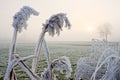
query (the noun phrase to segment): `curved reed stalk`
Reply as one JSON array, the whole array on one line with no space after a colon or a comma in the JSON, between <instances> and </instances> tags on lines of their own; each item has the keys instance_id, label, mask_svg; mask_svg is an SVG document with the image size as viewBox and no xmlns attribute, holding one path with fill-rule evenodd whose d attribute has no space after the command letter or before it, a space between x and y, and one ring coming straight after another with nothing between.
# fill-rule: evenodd
<instances>
[{"instance_id":1,"label":"curved reed stalk","mask_svg":"<svg viewBox=\"0 0 120 80\"><path fill-rule=\"evenodd\" d=\"M13 24L14 30L13 37L9 50L9 57L8 66L10 64L10 63L14 58L15 51L16 47L15 48L16 44L17 34L18 31L21 32L23 27L26 29L27 27L27 21L31 14L36 15L36 17L39 13L33 9L27 6L23 6L25 7L21 8L21 10L15 14L15 16L13 18ZM13 72L13 69L7 79L3 79L6 80L16 80L15 76ZM6 67L8 68L10 67ZM7 72L6 73L7 75Z\"/></svg>"},{"instance_id":2,"label":"curved reed stalk","mask_svg":"<svg viewBox=\"0 0 120 80\"><path fill-rule=\"evenodd\" d=\"M43 50L44 50L47 63L48 67L49 75L49 80L52 80L52 73L51 69L52 71L51 67L51 63L50 54L45 40L43 38Z\"/></svg>"},{"instance_id":3,"label":"curved reed stalk","mask_svg":"<svg viewBox=\"0 0 120 80\"><path fill-rule=\"evenodd\" d=\"M39 37L39 39L36 46L34 53L34 55L38 56L40 53L40 52L42 45L43 39L45 35L46 32L48 32L50 36L54 36L56 32L57 35L59 35L61 30L62 30L62 28L64 25L65 22L65 27L71 28L69 27L71 26L69 21L67 17L66 18L66 14L62 13L59 13L59 14L54 15L49 18L50 19L45 21L47 22L44 24L43 23L43 28L41 33ZM37 66L38 57L34 59L33 58L32 66L32 70L35 74ZM46 61L49 62L51 61Z\"/></svg>"},{"instance_id":4,"label":"curved reed stalk","mask_svg":"<svg viewBox=\"0 0 120 80\"><path fill-rule=\"evenodd\" d=\"M111 47L111 43L109 43L103 42L99 40L96 40L92 41L92 47L94 51L94 53L91 53L93 54L89 56L91 57L87 57L86 59L86 57L79 60L77 64L77 67L75 73L75 80L85 79L86 80L118 80L120 79L119 74L120 76L120 67L118 67L120 64L120 58L118 52L119 54L118 50L115 49L114 50L113 43ZM114 44L115 47L117 45L115 44ZM118 48L117 46L116 48Z\"/></svg>"},{"instance_id":5,"label":"curved reed stalk","mask_svg":"<svg viewBox=\"0 0 120 80\"><path fill-rule=\"evenodd\" d=\"M99 69L104 65L108 65L106 67L107 69L105 73L101 79L99 80L120 80L116 78L118 77L114 77L117 76L116 72L117 74L116 68L118 71L118 65L120 64L119 60L120 62L120 57L118 57L118 55L113 54L109 56L98 66L93 74L95 76L91 77L91 80L95 80L97 79L93 77L96 77L96 74ZM119 71L118 73L120 73ZM119 69L120 69L120 68L119 67ZM114 72L114 70L115 70L115 71ZM113 75L110 75L111 74ZM112 79L113 78L115 79Z\"/></svg>"},{"instance_id":6,"label":"curved reed stalk","mask_svg":"<svg viewBox=\"0 0 120 80\"><path fill-rule=\"evenodd\" d=\"M113 54L113 53L117 55L119 55L115 52L117 51L112 50L114 49L108 48L106 49L105 49L98 60L95 70L91 77L91 80L95 80L97 71L102 63L104 59L110 58L108 57Z\"/></svg>"},{"instance_id":7,"label":"curved reed stalk","mask_svg":"<svg viewBox=\"0 0 120 80\"><path fill-rule=\"evenodd\" d=\"M51 80L53 80L52 75L52 68L54 68L50 66L52 66L50 59L49 51L48 50L47 45L44 39L45 33L47 32L52 36L53 36L56 34L54 33L55 31L58 36L60 33L60 29L61 31L64 23L66 24L66 27L70 28L70 24L68 20L68 19L65 14L62 13L58 14L57 14L53 16L47 21L45 22L47 23L43 24L43 29L40 36L34 52L34 55L31 55L26 57L20 58L20 56L15 54L15 49L17 48L15 48L17 36L17 32L21 32L23 27L25 30L27 27L27 21L31 14L38 16L39 13L33 9L27 6L24 6L19 12L15 14L13 23L14 31L13 37L9 51L9 61L8 65L4 79L5 80L16 80L15 74L13 70L13 68L17 65L19 65L23 70L23 71L27 73L29 77L33 80L40 80L40 78L36 73L35 75L35 71L37 63L38 55L39 55L42 44L43 42L43 47L45 51L46 58L48 66L48 70L49 74L50 75L48 79ZM31 72L30 68L23 62L29 59L31 59L34 58L36 59L33 59L32 67L32 71ZM64 66L61 67L68 70L70 70ZM70 67L70 65L67 65L67 67ZM65 63L64 64L65 66ZM69 74L70 76L70 73Z\"/></svg>"}]
</instances>

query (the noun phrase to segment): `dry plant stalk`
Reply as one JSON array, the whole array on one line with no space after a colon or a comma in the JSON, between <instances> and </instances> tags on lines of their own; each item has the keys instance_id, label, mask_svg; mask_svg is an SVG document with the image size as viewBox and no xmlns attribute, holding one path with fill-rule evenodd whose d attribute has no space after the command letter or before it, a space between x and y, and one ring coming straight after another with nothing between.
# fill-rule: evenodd
<instances>
[{"instance_id":1,"label":"dry plant stalk","mask_svg":"<svg viewBox=\"0 0 120 80\"><path fill-rule=\"evenodd\" d=\"M45 21L47 22L44 24L43 23L43 28L41 33L39 37L39 39L36 46L35 50L34 55L39 56L42 45L43 43L44 47L43 46L45 53L46 56L47 54L47 59L49 70L51 70L50 67L50 58L48 49L46 43L44 39L45 33L48 32L50 36L54 36L56 32L57 35L60 35L60 30L61 32L63 25L64 27L64 23L65 23L65 27L71 28L69 27L71 26L69 21L67 17L66 18L66 14L62 13L60 13L55 15L54 15L49 18L50 19ZM36 57L38 58L33 59L32 66L32 70L35 74L36 71L38 59L40 57ZM50 71L49 71L50 73L52 72ZM48 74L51 75L53 74Z\"/></svg>"},{"instance_id":2,"label":"dry plant stalk","mask_svg":"<svg viewBox=\"0 0 120 80\"><path fill-rule=\"evenodd\" d=\"M30 69L24 62L25 61L29 59L32 59L36 56L31 55L26 57L21 58L18 54L15 54L14 57L15 59L11 61L9 65L8 66L7 70L6 71L7 73L5 75L4 80L8 80L8 75L9 77L10 73L15 66L18 65L22 68L23 71L27 73L30 78L36 80L40 80L40 77L36 74L33 73Z\"/></svg>"},{"instance_id":3,"label":"dry plant stalk","mask_svg":"<svg viewBox=\"0 0 120 80\"><path fill-rule=\"evenodd\" d=\"M13 19L13 25L14 29L13 38L10 46L9 53L9 58L8 65L12 62L11 61L15 59L14 56L14 55L16 52L15 53L16 46L15 48L16 44L17 34L18 31L21 32L23 27L26 29L27 27L27 21L31 14L36 15L36 17L39 13L33 9L27 6L23 6L25 7L21 8L21 10L15 14L14 18ZM5 76L4 80L16 80L14 70L13 72L13 68L8 76ZM6 68L8 69L10 67ZM7 75L7 72L6 73Z\"/></svg>"},{"instance_id":4,"label":"dry plant stalk","mask_svg":"<svg viewBox=\"0 0 120 80\"><path fill-rule=\"evenodd\" d=\"M55 30L57 35L61 34L60 33L60 29L61 31L64 23L67 25L65 26L70 28L70 24L68 20L68 19L65 14L62 13L54 15L47 21L45 22L47 23L43 24L43 29L40 36L34 52L34 55L31 55L26 57L22 57L22 58L17 54L15 54L15 49L17 48L15 48L17 36L17 32L19 31L20 33L22 30L22 28L27 28L27 21L31 14L38 16L39 13L33 9L27 6L23 6L25 7L21 8L20 12L19 12L15 14L13 23L14 31L13 37L9 51L9 61L8 65L4 79L5 80L17 80L17 79L13 70L14 67L18 65L22 68L22 70L27 73L29 77L33 80L40 80L40 78L35 72L36 67L37 63L38 55L39 55L42 44L43 42L43 46L45 53L48 66L48 71L50 76L48 78L49 80L53 80L52 74L52 70L54 66L51 64L50 57L46 42L45 43L44 37L46 32L50 33L49 34L49 35L54 36L55 34ZM29 59L33 59L32 68L32 72L31 69L23 62ZM67 68L70 68L71 70L71 65L67 65L68 63L63 62L65 63L63 64L68 66L62 66L63 70L65 69L66 71L70 69ZM68 77L71 75L71 71L70 70ZM70 62L69 61L69 59L68 61L66 57L66 61Z\"/></svg>"},{"instance_id":5,"label":"dry plant stalk","mask_svg":"<svg viewBox=\"0 0 120 80\"><path fill-rule=\"evenodd\" d=\"M46 59L48 67L49 75L49 80L53 80L52 77L52 73L51 69L52 71L51 66L50 54L45 40L43 38L43 47L45 54Z\"/></svg>"},{"instance_id":6,"label":"dry plant stalk","mask_svg":"<svg viewBox=\"0 0 120 80\"><path fill-rule=\"evenodd\" d=\"M40 77L36 74L31 71L31 69L23 62L22 59L20 59L20 56L17 55L16 57L16 59L18 59L19 61L18 64L22 69L25 72L28 74L29 77L31 78L31 80L40 80ZM19 59L20 59L20 60Z\"/></svg>"}]
</instances>

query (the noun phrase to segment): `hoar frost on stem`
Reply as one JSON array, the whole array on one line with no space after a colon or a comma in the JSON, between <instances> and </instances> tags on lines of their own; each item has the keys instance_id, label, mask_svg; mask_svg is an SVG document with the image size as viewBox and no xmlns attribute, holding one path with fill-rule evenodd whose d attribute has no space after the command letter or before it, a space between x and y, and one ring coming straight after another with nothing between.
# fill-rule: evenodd
<instances>
[{"instance_id":1,"label":"hoar frost on stem","mask_svg":"<svg viewBox=\"0 0 120 80\"><path fill-rule=\"evenodd\" d=\"M52 16L47 20L46 21L43 25L43 28L41 33L39 37L39 39L36 46L34 53L34 54L38 56L40 53L41 47L43 40L44 37L46 32L48 32L50 36L54 36L55 34L60 35L60 30L61 32L63 25L64 27L64 23L65 23L65 27L69 27L67 28L70 29L71 25L68 19L69 18L67 18L65 13L59 13L57 14L56 14ZM32 66L32 71L35 72L37 67L37 63L39 58L35 59L33 59Z\"/></svg>"},{"instance_id":2,"label":"hoar frost on stem","mask_svg":"<svg viewBox=\"0 0 120 80\"><path fill-rule=\"evenodd\" d=\"M14 53L16 53L15 50L16 49L15 44L16 46L17 33L22 31L22 28L27 28L27 21L31 14L32 15L38 16L39 14L38 12L31 8L27 6L24 6L20 11L16 13L13 19L13 24L12 24L14 28L14 33L10 48L9 53L9 61L8 65L4 79L5 80L17 80L14 72L13 69L16 65L19 65L22 69L23 71L27 73L29 77L33 80L40 80L40 78L35 72L36 68L37 60L42 44L42 42L45 46L44 47L47 60L47 61L49 65L48 64L48 69L43 72L42 76L41 74L41 79L44 80L53 80L54 77L54 79L55 80L55 76L53 77L50 76L54 76L52 74L52 70L55 69L60 70L60 72L63 72L63 70L66 70L66 76L67 78L70 77L72 70L70 62L68 58L69 57L63 57L57 60L56 60L52 63L50 63L50 59L47 59L49 58L50 58L49 52L46 43L45 45L44 37L46 32L47 32L52 36L56 35L55 34L55 31L59 36L60 32L60 29L61 31L64 24L65 22L66 27L70 28L70 23L68 19L64 13L60 13L52 16L44 25L43 23L43 29L40 36L37 44L35 50L34 55L32 55L25 57L22 58L18 55ZM34 58L36 59L33 59L32 68L32 72L31 69L23 62L29 59L31 59Z\"/></svg>"},{"instance_id":3,"label":"hoar frost on stem","mask_svg":"<svg viewBox=\"0 0 120 80\"><path fill-rule=\"evenodd\" d=\"M13 68L11 67L9 67L11 63L15 58L14 55L16 52L15 53L16 48L16 44L17 34L18 31L21 32L23 27L26 28L27 28L27 23L26 23L31 14L36 15L38 15L38 12L31 8L27 6L25 6L22 8L21 9L18 13L17 12L13 18L13 24L12 24L14 28L14 31L12 41L10 45L9 52L9 59L8 66L6 71L5 78L4 80L16 80L15 77L16 79L15 72L14 73ZM11 70L10 74L8 74L9 72L9 70ZM12 69L8 69L11 68L12 68Z\"/></svg>"},{"instance_id":4,"label":"hoar frost on stem","mask_svg":"<svg viewBox=\"0 0 120 80\"><path fill-rule=\"evenodd\" d=\"M55 34L60 35L60 30L61 32L63 25L64 27L64 22L67 28L68 26L69 30L71 26L69 21L67 17L66 18L66 14L62 13L61 13L51 16L48 20L47 19L44 25L43 23L43 29L41 34L37 45L38 45L35 50L35 52L38 52L34 54L39 55L40 53L39 54L41 47L40 46L43 42L43 47L45 51L46 58L48 66L48 69L44 72L48 74L45 74L49 76L47 76L48 80L52 80L56 78L53 77L52 70L51 64L52 66L51 62L48 48L47 47L46 43L44 39L45 33L48 32L50 36L54 36ZM38 59L35 60L34 58L32 68L35 73L35 68L37 68L37 65ZM44 77L46 79L45 75L42 75L43 78L42 79L44 80ZM70 74L71 75L70 73L68 76L68 78ZM62 69L64 70L63 67ZM39 51L38 49L39 47ZM66 71L67 73L67 70Z\"/></svg>"}]
</instances>

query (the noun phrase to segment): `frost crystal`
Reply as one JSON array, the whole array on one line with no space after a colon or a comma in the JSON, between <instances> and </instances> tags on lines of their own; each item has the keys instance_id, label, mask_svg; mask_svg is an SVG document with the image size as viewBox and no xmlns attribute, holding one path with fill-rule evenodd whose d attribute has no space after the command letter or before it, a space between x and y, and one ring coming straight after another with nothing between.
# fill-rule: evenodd
<instances>
[{"instance_id":1,"label":"frost crystal","mask_svg":"<svg viewBox=\"0 0 120 80\"><path fill-rule=\"evenodd\" d=\"M38 16L39 14L37 11L30 7L26 6L22 7L24 8L20 8L22 9L14 15L13 20L13 26L17 31L21 32L23 27L26 29L27 27L27 21L31 14L32 15Z\"/></svg>"}]
</instances>

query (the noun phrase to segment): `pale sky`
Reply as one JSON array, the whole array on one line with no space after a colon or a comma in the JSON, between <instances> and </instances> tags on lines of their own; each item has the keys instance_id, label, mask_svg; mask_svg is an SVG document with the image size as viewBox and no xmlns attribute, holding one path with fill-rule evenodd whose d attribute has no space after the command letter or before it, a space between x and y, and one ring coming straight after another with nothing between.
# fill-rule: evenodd
<instances>
[{"instance_id":1,"label":"pale sky","mask_svg":"<svg viewBox=\"0 0 120 80\"><path fill-rule=\"evenodd\" d=\"M72 25L71 28L71 30L67 30L65 27L59 36L51 37L47 34L46 35L46 40L49 41L89 41L93 38L100 38L100 37L96 30L98 26L106 22L111 24L112 26L112 35L108 37L110 41L120 41L120 36L119 38L120 32L120 0L1 0L0 3L0 19L1 17L0 24L0 42L7 42L11 41L13 32L12 22L13 18L12 17L15 13L19 11L21 7L22 7L25 5L29 6L37 10L41 14L37 17L35 16L31 16L31 17L28 21L28 28L27 30L23 30L22 33L18 34L18 42L35 42L37 41L41 31L42 25L45 21L47 19L52 15L61 12L66 13ZM89 26L93 27L93 31L88 31L87 27Z\"/></svg>"}]
</instances>

